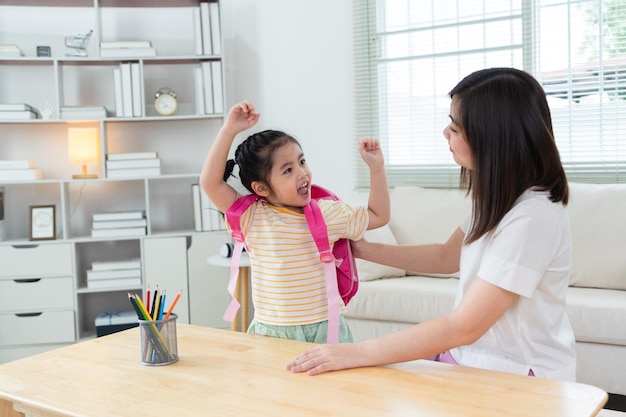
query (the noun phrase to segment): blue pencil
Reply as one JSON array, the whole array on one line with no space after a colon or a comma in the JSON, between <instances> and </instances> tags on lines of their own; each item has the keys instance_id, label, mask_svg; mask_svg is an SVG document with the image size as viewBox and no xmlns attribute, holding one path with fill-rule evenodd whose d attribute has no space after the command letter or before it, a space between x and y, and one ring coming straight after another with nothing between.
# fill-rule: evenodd
<instances>
[{"instance_id":1,"label":"blue pencil","mask_svg":"<svg viewBox=\"0 0 626 417\"><path fill-rule=\"evenodd\" d=\"M166 292L164 289L162 292L162 297L160 301L158 316L158 320L162 320L164 308L166 297Z\"/></svg>"}]
</instances>

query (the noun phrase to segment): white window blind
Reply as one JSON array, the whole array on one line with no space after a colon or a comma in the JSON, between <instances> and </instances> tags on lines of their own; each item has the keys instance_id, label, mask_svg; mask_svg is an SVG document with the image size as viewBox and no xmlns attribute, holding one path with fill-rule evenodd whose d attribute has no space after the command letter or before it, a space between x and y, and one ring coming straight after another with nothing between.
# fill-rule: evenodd
<instances>
[{"instance_id":1,"label":"white window blind","mask_svg":"<svg viewBox=\"0 0 626 417\"><path fill-rule=\"evenodd\" d=\"M413 184L432 187L458 187L459 168L454 162L442 133L447 124L449 109L448 92L465 76L478 69L500 66L523 69L534 75L544 85L551 109L556 141L570 181L589 182L626 182L626 0L369 0L355 2L355 31L357 136L377 136L383 144L390 186ZM369 172L356 154L358 187L369 187Z\"/></svg>"}]
</instances>

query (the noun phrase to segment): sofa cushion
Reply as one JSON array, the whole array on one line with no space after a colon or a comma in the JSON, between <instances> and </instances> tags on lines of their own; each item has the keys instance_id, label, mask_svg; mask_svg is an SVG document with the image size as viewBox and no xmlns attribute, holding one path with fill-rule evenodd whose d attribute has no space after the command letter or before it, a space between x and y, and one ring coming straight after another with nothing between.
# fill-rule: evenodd
<instances>
[{"instance_id":1,"label":"sofa cushion","mask_svg":"<svg viewBox=\"0 0 626 417\"><path fill-rule=\"evenodd\" d=\"M346 310L345 316L366 319L411 323L417 323L452 312L458 281L455 277L443 279L420 276L403 276L405 277L390 278L362 283L357 294L353 297Z\"/></svg>"},{"instance_id":2,"label":"sofa cushion","mask_svg":"<svg viewBox=\"0 0 626 417\"><path fill-rule=\"evenodd\" d=\"M588 184L570 183L570 200L568 206L568 210L572 235L572 267L570 281L571 286L615 289L626 290L626 253L625 249L626 229L626 184Z\"/></svg>"},{"instance_id":3,"label":"sofa cushion","mask_svg":"<svg viewBox=\"0 0 626 417\"><path fill-rule=\"evenodd\" d=\"M570 287L567 291L567 312L575 334L577 341L609 344L626 346L626 298L626 291L590 288L582 288Z\"/></svg>"},{"instance_id":4,"label":"sofa cushion","mask_svg":"<svg viewBox=\"0 0 626 417\"><path fill-rule=\"evenodd\" d=\"M389 225L398 243L413 245L436 243L444 243L456 229L471 210L471 199L465 195L465 191L454 189L432 189L415 186L398 186L391 191L391 217ZM431 276L446 277L458 277L458 273L447 275L428 274ZM424 275L423 273L407 271L407 275Z\"/></svg>"},{"instance_id":5,"label":"sofa cushion","mask_svg":"<svg viewBox=\"0 0 626 417\"><path fill-rule=\"evenodd\" d=\"M360 282L390 277L396 277L406 275L406 271L398 268L383 265L357 258L356 263ZM386 225L379 228L367 231L363 237L369 241L380 243L396 245L397 242L388 225Z\"/></svg>"}]
</instances>

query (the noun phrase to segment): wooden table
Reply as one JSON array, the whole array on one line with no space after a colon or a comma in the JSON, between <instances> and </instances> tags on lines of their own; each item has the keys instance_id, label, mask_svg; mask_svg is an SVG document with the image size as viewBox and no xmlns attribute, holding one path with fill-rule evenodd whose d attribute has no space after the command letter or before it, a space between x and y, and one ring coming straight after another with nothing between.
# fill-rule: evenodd
<instances>
[{"instance_id":1,"label":"wooden table","mask_svg":"<svg viewBox=\"0 0 626 417\"><path fill-rule=\"evenodd\" d=\"M310 344L178 323L179 362L165 366L145 366L140 364L139 333L135 328L0 365L0 417L15 417L27 413L35 417L50 416L104 417L125 416L203 417L208 416L292 416L296 417L345 416L365 417L374 416L475 416L480 417L501 416L566 417L595 415L606 402L607 394L594 386L475 369L428 361L414 361L403 370L396 367L372 367L333 372L312 377L287 371L285 366Z\"/></svg>"},{"instance_id":2,"label":"wooden table","mask_svg":"<svg viewBox=\"0 0 626 417\"><path fill-rule=\"evenodd\" d=\"M250 301L250 282L249 271L250 263L248 254L244 252L241 255L239 273L235 290L235 298L240 302L241 306L235 317L231 323L231 330L246 332L250 322L249 319L248 308ZM214 255L207 258L207 263L215 266L230 267L231 265L231 258L224 257L220 255Z\"/></svg>"}]
</instances>

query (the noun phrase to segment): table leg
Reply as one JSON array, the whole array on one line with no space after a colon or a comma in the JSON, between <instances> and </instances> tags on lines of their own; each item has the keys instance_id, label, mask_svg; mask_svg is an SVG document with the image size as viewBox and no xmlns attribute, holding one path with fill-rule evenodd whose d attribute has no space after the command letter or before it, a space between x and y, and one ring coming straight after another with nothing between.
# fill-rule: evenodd
<instances>
[{"instance_id":1,"label":"table leg","mask_svg":"<svg viewBox=\"0 0 626 417\"><path fill-rule=\"evenodd\" d=\"M12 402L4 399L0 399L0 417L24 417L24 414L16 411L14 410Z\"/></svg>"},{"instance_id":2,"label":"table leg","mask_svg":"<svg viewBox=\"0 0 626 417\"><path fill-rule=\"evenodd\" d=\"M241 323L242 332L247 332L248 325L249 321L248 315L249 295L249 267L240 267L240 273L238 281L240 282L241 296Z\"/></svg>"}]
</instances>

